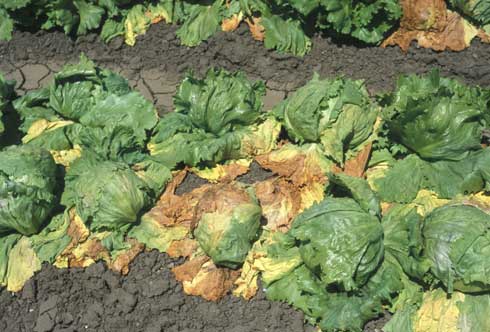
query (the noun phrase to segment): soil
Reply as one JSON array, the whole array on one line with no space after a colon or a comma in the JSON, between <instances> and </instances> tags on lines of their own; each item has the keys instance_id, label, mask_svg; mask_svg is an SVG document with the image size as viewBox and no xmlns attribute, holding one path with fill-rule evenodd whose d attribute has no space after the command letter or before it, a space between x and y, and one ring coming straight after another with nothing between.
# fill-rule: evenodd
<instances>
[{"instance_id":1,"label":"soil","mask_svg":"<svg viewBox=\"0 0 490 332\"><path fill-rule=\"evenodd\" d=\"M176 263L163 254L154 251L142 254L135 259L127 276L122 276L107 270L102 263L95 264L85 269L60 269L47 265L17 294L11 294L5 291L0 291L0 331L17 332L25 331L42 332L109 331L126 332L192 332L196 331L237 332L288 332L313 331L313 327L304 327L302 314L281 303L267 301L262 293L249 302L230 296L226 297L218 303L207 302L201 298L185 296L180 286L169 269Z\"/></svg>"},{"instance_id":2,"label":"soil","mask_svg":"<svg viewBox=\"0 0 490 332\"><path fill-rule=\"evenodd\" d=\"M315 71L323 77L335 77L339 75L365 80L369 91L374 94L391 89L400 73L425 73L436 67L445 76L455 77L467 83L490 86L490 45L475 41L469 49L458 53L449 52L439 53L414 47L406 55L398 48L359 47L355 45L340 45L328 38L314 37L312 53L301 59L266 50L262 43L254 41L244 26L234 33L218 33L208 41L195 48L182 47L175 35L176 27L159 24L150 28L146 35L139 38L135 47L127 47L120 38L106 45L94 33L74 41L59 32L15 32L12 42L0 42L0 69L8 78L17 80L17 90L19 94L47 85L64 64L77 62L80 53L84 53L98 64L121 74L130 80L131 85L154 103L161 114L172 111L172 98L184 74L190 70L202 75L211 66L243 71L252 79L260 79L266 82L267 92L264 102L266 109L270 109L310 79ZM267 331L314 331L311 327L303 324L303 315L284 304L267 302L262 293L250 303L230 296L218 303L210 303L199 298L186 296L169 270L175 263L164 254L149 252L136 257L128 276L121 276L108 271L103 264L96 264L86 269L58 269L47 265L17 294L11 294L4 289L0 291L0 331L66 332L71 331L217 331L238 332ZM270 173L253 164L250 172L238 180L249 184L271 177ZM176 192L182 194L207 183L191 173ZM388 319L388 315L367 324L364 332L379 332Z\"/></svg>"}]
</instances>

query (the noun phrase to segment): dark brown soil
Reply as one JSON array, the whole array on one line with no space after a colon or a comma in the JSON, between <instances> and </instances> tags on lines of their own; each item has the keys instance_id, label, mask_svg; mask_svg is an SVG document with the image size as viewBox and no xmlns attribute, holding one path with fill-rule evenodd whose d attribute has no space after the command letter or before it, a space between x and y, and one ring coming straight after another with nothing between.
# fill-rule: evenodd
<instances>
[{"instance_id":1,"label":"dark brown soil","mask_svg":"<svg viewBox=\"0 0 490 332\"><path fill-rule=\"evenodd\" d=\"M269 109L308 80L315 71L324 77L344 76L363 79L372 93L382 92L391 88L400 73L424 73L434 68L439 68L443 75L455 77L470 84L490 85L490 46L475 41L470 49L459 53L448 52L440 53L413 47L406 55L397 48L357 47L353 45L339 45L328 39L314 38L312 53L301 59L266 50L261 43L253 41L244 27L231 34L219 33L209 41L195 48L181 47L175 35L175 26L156 25L131 48L124 45L120 38L108 45L102 44L94 34L73 41L60 32L39 33L16 32L12 42L0 42L0 71L17 80L18 94L44 86L65 63L76 62L82 52L104 67L114 70L129 79L132 85L155 103L162 114L172 110L172 97L182 77L189 69L202 74L211 66L244 71L250 78L265 80L268 87L264 106ZM100 263L86 269L59 270L47 265L30 281L21 293L15 295L0 289L0 331L66 332L71 331L180 331L225 331L229 332L276 331L286 332L313 331L312 327L304 326L302 315L283 304L269 302L263 299L263 294L249 303L229 296L217 304L185 295L169 270L174 263L163 254L153 252L140 255L134 262L130 274L125 277L113 274ZM241 182L252 183L268 178L269 173L254 164L250 173L240 178ZM177 193L188 192L206 182L190 174ZM388 317L367 324L365 332L380 332Z\"/></svg>"},{"instance_id":2,"label":"dark brown soil","mask_svg":"<svg viewBox=\"0 0 490 332\"><path fill-rule=\"evenodd\" d=\"M157 252L151 252L139 255L132 264L130 273L124 277L107 270L101 262L84 269L67 269L61 270L47 265L26 285L21 293L11 294L5 291L0 291L0 331L11 332L29 331L40 332L110 331L125 332L193 332L197 331L236 332L288 332L313 331L312 327L304 327L302 314L291 309L286 305L265 300L263 293L249 302L230 296L217 303L211 303L197 297L185 296L180 285L169 270L175 263L165 255Z\"/></svg>"}]
</instances>

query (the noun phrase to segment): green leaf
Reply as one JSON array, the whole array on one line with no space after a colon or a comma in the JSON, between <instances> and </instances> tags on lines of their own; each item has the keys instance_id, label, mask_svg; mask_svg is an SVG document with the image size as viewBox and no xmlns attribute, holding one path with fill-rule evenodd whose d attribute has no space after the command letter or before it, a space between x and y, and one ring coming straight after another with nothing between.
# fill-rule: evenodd
<instances>
[{"instance_id":1,"label":"green leaf","mask_svg":"<svg viewBox=\"0 0 490 332\"><path fill-rule=\"evenodd\" d=\"M210 37L218 30L222 19L221 12L223 4L223 0L216 0L211 6L196 4L192 6L189 17L184 21L181 27L177 30L176 34L180 38L183 45L190 46L196 46Z\"/></svg>"},{"instance_id":2,"label":"green leaf","mask_svg":"<svg viewBox=\"0 0 490 332\"><path fill-rule=\"evenodd\" d=\"M111 19L107 19L104 23L102 27L101 34L101 39L106 43L119 36L123 36L125 31L124 28L124 23L122 22Z\"/></svg>"},{"instance_id":3,"label":"green leaf","mask_svg":"<svg viewBox=\"0 0 490 332\"><path fill-rule=\"evenodd\" d=\"M304 56L311 48L311 42L303 30L299 21L289 20L285 20L275 14L271 16L263 16L261 19L261 23L265 29L265 40L264 40L266 48L278 50L285 53L291 53L297 56Z\"/></svg>"},{"instance_id":4,"label":"green leaf","mask_svg":"<svg viewBox=\"0 0 490 332\"><path fill-rule=\"evenodd\" d=\"M87 2L83 0L74 0L73 2L74 6L78 9L78 14L80 19L77 31L77 35L85 35L88 31L96 29L100 27L103 15L105 14L105 10L102 8Z\"/></svg>"},{"instance_id":5,"label":"green leaf","mask_svg":"<svg viewBox=\"0 0 490 332\"><path fill-rule=\"evenodd\" d=\"M8 41L11 40L13 31L14 23L13 19L11 18L6 10L2 8L0 8L0 40Z\"/></svg>"}]
</instances>

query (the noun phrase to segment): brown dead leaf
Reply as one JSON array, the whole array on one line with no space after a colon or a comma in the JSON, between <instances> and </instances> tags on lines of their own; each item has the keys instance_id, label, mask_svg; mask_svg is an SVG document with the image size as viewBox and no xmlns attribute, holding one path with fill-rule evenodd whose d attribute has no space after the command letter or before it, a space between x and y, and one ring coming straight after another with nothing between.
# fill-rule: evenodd
<instances>
[{"instance_id":1,"label":"brown dead leaf","mask_svg":"<svg viewBox=\"0 0 490 332\"><path fill-rule=\"evenodd\" d=\"M177 226L186 226L190 227L192 223L195 208L203 194L210 185L203 186L183 195L176 195L175 192L176 189L184 179L187 174L187 171L182 171L177 174L168 185L164 193L154 208L147 213L146 217L156 221L160 225L167 227Z\"/></svg>"},{"instance_id":2,"label":"brown dead leaf","mask_svg":"<svg viewBox=\"0 0 490 332\"><path fill-rule=\"evenodd\" d=\"M187 281L188 282L193 280L200 270L203 265L211 259L206 256L200 256L188 261L187 261L181 265L173 268L172 271L174 274L177 281L183 282Z\"/></svg>"},{"instance_id":3,"label":"brown dead leaf","mask_svg":"<svg viewBox=\"0 0 490 332\"><path fill-rule=\"evenodd\" d=\"M262 208L262 213L267 221L267 229L274 231L288 232L292 220L299 212L301 208L301 194L299 188L284 178L279 178L270 179L260 182L255 185L255 192Z\"/></svg>"},{"instance_id":4,"label":"brown dead leaf","mask_svg":"<svg viewBox=\"0 0 490 332\"><path fill-rule=\"evenodd\" d=\"M455 12L448 10L444 0L402 0L403 13L403 17L400 25L400 29L394 33L383 42L381 46L384 47L392 45L397 45L405 52L409 49L411 42L416 40L421 47L428 48L438 51L450 50L455 51L460 51L468 47L475 36L484 36L483 32L479 30L468 22L462 16Z\"/></svg>"},{"instance_id":5,"label":"brown dead leaf","mask_svg":"<svg viewBox=\"0 0 490 332\"><path fill-rule=\"evenodd\" d=\"M217 211L224 212L233 210L238 205L242 203L250 203L251 199L248 193L236 183L227 183L223 184L220 184L204 186L198 189L204 188L194 212L192 225L192 229L196 227L203 214L208 213L212 213Z\"/></svg>"},{"instance_id":6,"label":"brown dead leaf","mask_svg":"<svg viewBox=\"0 0 490 332\"><path fill-rule=\"evenodd\" d=\"M261 24L261 18L259 17L251 17L253 18L248 18L245 20L248 25L251 32L253 38L258 41L264 41L265 37L265 29Z\"/></svg>"},{"instance_id":7,"label":"brown dead leaf","mask_svg":"<svg viewBox=\"0 0 490 332\"><path fill-rule=\"evenodd\" d=\"M274 151L271 153L255 157L261 167L268 169L277 174L288 179L298 187L306 185L313 182L317 182L325 184L328 181L324 171L317 165L313 162L309 162L307 155L303 154L297 154L287 159L276 159L273 157Z\"/></svg>"},{"instance_id":8,"label":"brown dead leaf","mask_svg":"<svg viewBox=\"0 0 490 332\"><path fill-rule=\"evenodd\" d=\"M117 256L115 260L112 260L109 264L109 268L114 271L118 272L126 276L129 272L129 264L133 261L136 256L144 250L144 245L133 239L129 239L128 242L131 246L131 248L121 253Z\"/></svg>"},{"instance_id":9,"label":"brown dead leaf","mask_svg":"<svg viewBox=\"0 0 490 332\"><path fill-rule=\"evenodd\" d=\"M167 250L167 253L170 257L175 258L183 257L186 258L190 257L197 249L198 247L198 243L196 240L187 238L182 240L173 241Z\"/></svg>"},{"instance_id":10,"label":"brown dead leaf","mask_svg":"<svg viewBox=\"0 0 490 332\"><path fill-rule=\"evenodd\" d=\"M369 143L359 152L357 156L345 162L343 170L339 166L335 165L331 168L333 173L340 173L342 172L348 175L355 177L364 177L367 166L371 153L372 147L372 143Z\"/></svg>"},{"instance_id":11,"label":"brown dead leaf","mask_svg":"<svg viewBox=\"0 0 490 332\"><path fill-rule=\"evenodd\" d=\"M235 14L230 18L225 19L223 20L221 25L222 29L222 31L227 32L231 32L236 30L242 21L243 19L243 13L241 12L237 14Z\"/></svg>"},{"instance_id":12,"label":"brown dead leaf","mask_svg":"<svg viewBox=\"0 0 490 332\"><path fill-rule=\"evenodd\" d=\"M174 268L173 271L177 280L182 282L185 293L189 295L200 296L209 301L217 301L223 298L232 288L234 283L239 276L241 272L240 270L233 270L226 268L217 268L214 264L207 256L200 256L189 261L180 266Z\"/></svg>"}]
</instances>

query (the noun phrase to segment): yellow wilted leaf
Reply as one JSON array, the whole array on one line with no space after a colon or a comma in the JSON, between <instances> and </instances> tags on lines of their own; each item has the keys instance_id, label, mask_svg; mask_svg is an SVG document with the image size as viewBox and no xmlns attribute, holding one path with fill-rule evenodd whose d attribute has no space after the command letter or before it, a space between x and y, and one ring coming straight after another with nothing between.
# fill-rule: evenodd
<instances>
[{"instance_id":1,"label":"yellow wilted leaf","mask_svg":"<svg viewBox=\"0 0 490 332\"><path fill-rule=\"evenodd\" d=\"M50 152L56 164L62 165L65 167L69 168L70 164L77 159L81 157L81 155L82 151L80 146L79 145L75 145L73 149L67 150L63 150L59 151L51 150Z\"/></svg>"},{"instance_id":2,"label":"yellow wilted leaf","mask_svg":"<svg viewBox=\"0 0 490 332\"><path fill-rule=\"evenodd\" d=\"M459 318L460 312L457 304L464 301L465 297L464 293L454 292L449 299L447 295L441 288L427 293L424 296L423 302L420 308L417 312L414 322L414 332L460 332L459 325Z\"/></svg>"},{"instance_id":3,"label":"yellow wilted leaf","mask_svg":"<svg viewBox=\"0 0 490 332\"><path fill-rule=\"evenodd\" d=\"M58 121L50 122L45 119L41 119L36 121L32 124L28 130L27 134L22 139L22 143L26 144L46 132L52 131L66 126L71 125L75 122L71 121Z\"/></svg>"},{"instance_id":4,"label":"yellow wilted leaf","mask_svg":"<svg viewBox=\"0 0 490 332\"><path fill-rule=\"evenodd\" d=\"M436 193L432 192L433 191L423 189L418 192L416 197L412 203L416 207L417 211L420 215L424 217L436 208L447 204L451 201L446 199L441 199L437 197Z\"/></svg>"},{"instance_id":5,"label":"yellow wilted leaf","mask_svg":"<svg viewBox=\"0 0 490 332\"><path fill-rule=\"evenodd\" d=\"M10 252L8 260L9 262L7 272L7 290L13 292L17 292L21 290L26 282L38 271L41 269L41 263L35 252L31 247L31 244L28 237L22 237L12 249Z\"/></svg>"},{"instance_id":6,"label":"yellow wilted leaf","mask_svg":"<svg viewBox=\"0 0 490 332\"><path fill-rule=\"evenodd\" d=\"M252 161L247 159L238 159L240 160L231 161L225 164L219 164L212 168L208 167L200 169L195 167L191 169L191 172L202 178L207 180L212 183L233 181L235 179L239 176L247 173L249 169L250 165Z\"/></svg>"}]
</instances>

